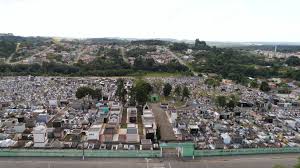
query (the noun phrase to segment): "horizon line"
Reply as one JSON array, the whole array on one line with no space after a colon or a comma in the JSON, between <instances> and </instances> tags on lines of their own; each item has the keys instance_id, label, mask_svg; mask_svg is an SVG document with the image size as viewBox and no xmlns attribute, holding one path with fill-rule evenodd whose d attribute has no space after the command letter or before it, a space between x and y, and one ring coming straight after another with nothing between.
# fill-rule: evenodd
<instances>
[{"instance_id":1,"label":"horizon line","mask_svg":"<svg viewBox=\"0 0 300 168\"><path fill-rule=\"evenodd\" d=\"M208 42L227 43L298 43L300 46L300 41L259 41L261 40L255 41L244 41L218 40L204 40L196 37L193 39L187 39L189 38L183 39L167 37L126 37L114 36L116 37L110 36L105 36L99 37L101 36L89 37L76 37L58 36L54 36L36 35L19 35L12 33L0 33L0 37L2 35L8 35L24 37L37 37L52 38L71 39L76 39L80 40L93 39L101 38L105 39L110 39L129 40L156 40L173 41L177 41L181 42L185 41L189 41L191 42L197 40L195 39L200 39L198 40Z\"/></svg>"}]
</instances>

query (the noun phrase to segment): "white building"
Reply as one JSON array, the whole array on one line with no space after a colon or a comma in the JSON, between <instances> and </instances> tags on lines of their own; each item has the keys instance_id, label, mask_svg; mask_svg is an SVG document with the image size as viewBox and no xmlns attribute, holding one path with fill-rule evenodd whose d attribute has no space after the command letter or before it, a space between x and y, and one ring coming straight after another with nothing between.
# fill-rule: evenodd
<instances>
[{"instance_id":1,"label":"white building","mask_svg":"<svg viewBox=\"0 0 300 168\"><path fill-rule=\"evenodd\" d=\"M231 138L228 133L222 133L221 136L223 140L223 143L226 144L226 145L231 143Z\"/></svg>"},{"instance_id":2,"label":"white building","mask_svg":"<svg viewBox=\"0 0 300 168\"><path fill-rule=\"evenodd\" d=\"M36 109L32 111L34 112L32 113L46 113L46 109Z\"/></svg>"},{"instance_id":3,"label":"white building","mask_svg":"<svg viewBox=\"0 0 300 168\"><path fill-rule=\"evenodd\" d=\"M171 114L171 123L176 123L177 117L178 119L177 111L172 111Z\"/></svg>"},{"instance_id":4,"label":"white building","mask_svg":"<svg viewBox=\"0 0 300 168\"><path fill-rule=\"evenodd\" d=\"M102 129L102 124L98 125L95 125L91 126L88 130L87 136L87 140L95 140L99 141L100 139L100 133Z\"/></svg>"},{"instance_id":5,"label":"white building","mask_svg":"<svg viewBox=\"0 0 300 168\"><path fill-rule=\"evenodd\" d=\"M138 132L138 126L135 124L128 124L127 126L126 141L127 142L133 143L137 143L141 140L140 139Z\"/></svg>"},{"instance_id":6,"label":"white building","mask_svg":"<svg viewBox=\"0 0 300 168\"><path fill-rule=\"evenodd\" d=\"M119 123L121 122L122 114L122 105L121 107L120 103L116 102L113 102L111 105L110 111L110 115L109 119L115 122Z\"/></svg>"},{"instance_id":7,"label":"white building","mask_svg":"<svg viewBox=\"0 0 300 168\"><path fill-rule=\"evenodd\" d=\"M149 139L154 140L156 134L156 130L157 128L154 115L152 109L149 108L149 106L145 105L143 111L142 119L143 125L144 128L143 133L146 137L146 139Z\"/></svg>"},{"instance_id":8,"label":"white building","mask_svg":"<svg viewBox=\"0 0 300 168\"><path fill-rule=\"evenodd\" d=\"M45 145L46 145L48 141L48 140L47 136L48 138L47 130L46 126L42 125L39 125L33 128L33 132L31 133L33 133L34 143L34 147L45 147Z\"/></svg>"},{"instance_id":9,"label":"white building","mask_svg":"<svg viewBox=\"0 0 300 168\"><path fill-rule=\"evenodd\" d=\"M16 124L14 127L13 125L13 130L17 133L23 133L24 132L26 128L25 127L25 123L20 123Z\"/></svg>"}]
</instances>

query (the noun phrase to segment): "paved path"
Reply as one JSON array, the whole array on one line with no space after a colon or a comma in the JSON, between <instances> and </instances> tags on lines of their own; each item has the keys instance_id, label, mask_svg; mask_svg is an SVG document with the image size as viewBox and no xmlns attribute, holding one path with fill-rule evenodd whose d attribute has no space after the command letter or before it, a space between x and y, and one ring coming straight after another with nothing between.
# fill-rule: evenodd
<instances>
[{"instance_id":1,"label":"paved path","mask_svg":"<svg viewBox=\"0 0 300 168\"><path fill-rule=\"evenodd\" d=\"M267 155L253 156L231 157L217 157L207 158L192 160L185 160L185 161L173 159L153 159L149 160L148 167L145 159L141 158L140 159L134 158L130 159L126 158L100 158L88 159L83 161L78 158L0 158L0 167L3 168L148 168L213 168L272 168L274 165L279 164L283 165L288 168L292 168L296 163L299 155L296 154L292 155Z\"/></svg>"},{"instance_id":2,"label":"paved path","mask_svg":"<svg viewBox=\"0 0 300 168\"><path fill-rule=\"evenodd\" d=\"M176 138L173 131L172 127L168 120L167 116L164 110L159 107L161 106L157 103L153 104L150 104L150 106L152 109L154 113L155 117L155 119L157 123L160 127L161 135L161 140L167 141L170 140L176 140Z\"/></svg>"}]
</instances>

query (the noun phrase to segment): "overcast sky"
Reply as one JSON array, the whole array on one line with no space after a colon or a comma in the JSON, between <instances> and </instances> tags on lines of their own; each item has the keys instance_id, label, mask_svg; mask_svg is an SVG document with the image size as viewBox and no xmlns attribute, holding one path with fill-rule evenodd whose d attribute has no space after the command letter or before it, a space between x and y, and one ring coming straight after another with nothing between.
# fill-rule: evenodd
<instances>
[{"instance_id":1,"label":"overcast sky","mask_svg":"<svg viewBox=\"0 0 300 168\"><path fill-rule=\"evenodd\" d=\"M193 39L198 38L202 40L213 41L279 41L300 42L300 0L0 0L0 32L26 36L51 36L83 38L90 37L112 37L135 38L162 38Z\"/></svg>"}]
</instances>

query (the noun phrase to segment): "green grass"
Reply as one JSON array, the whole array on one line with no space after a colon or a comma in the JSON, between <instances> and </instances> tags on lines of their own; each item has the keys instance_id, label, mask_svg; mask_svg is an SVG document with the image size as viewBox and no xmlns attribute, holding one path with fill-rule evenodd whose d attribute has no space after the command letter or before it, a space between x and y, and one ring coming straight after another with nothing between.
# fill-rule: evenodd
<instances>
[{"instance_id":1,"label":"green grass","mask_svg":"<svg viewBox=\"0 0 300 168\"><path fill-rule=\"evenodd\" d=\"M147 72L149 73L145 73L145 74L141 76L146 77L176 77L185 76L181 73L174 73L160 72Z\"/></svg>"},{"instance_id":2,"label":"green grass","mask_svg":"<svg viewBox=\"0 0 300 168\"><path fill-rule=\"evenodd\" d=\"M181 106L185 105L185 101L176 101L174 105L176 108L183 107Z\"/></svg>"},{"instance_id":3,"label":"green grass","mask_svg":"<svg viewBox=\"0 0 300 168\"><path fill-rule=\"evenodd\" d=\"M185 76L189 76L192 75L187 72L171 72L173 73L169 72L151 72L141 71L137 71L137 72L129 74L128 76L139 78L152 77L178 77Z\"/></svg>"},{"instance_id":4,"label":"green grass","mask_svg":"<svg viewBox=\"0 0 300 168\"><path fill-rule=\"evenodd\" d=\"M161 103L170 101L174 99L174 98L170 96L166 97L162 95L161 96L159 103L160 102Z\"/></svg>"},{"instance_id":5,"label":"green grass","mask_svg":"<svg viewBox=\"0 0 300 168\"><path fill-rule=\"evenodd\" d=\"M181 101L181 99L180 101L181 97L175 98L171 96L165 97L166 96L161 96L161 98L159 102L160 103L169 103L169 105L173 106L177 108L182 107L184 104L185 106L185 101ZM171 100L172 101L175 100L175 103L170 103Z\"/></svg>"}]
</instances>

